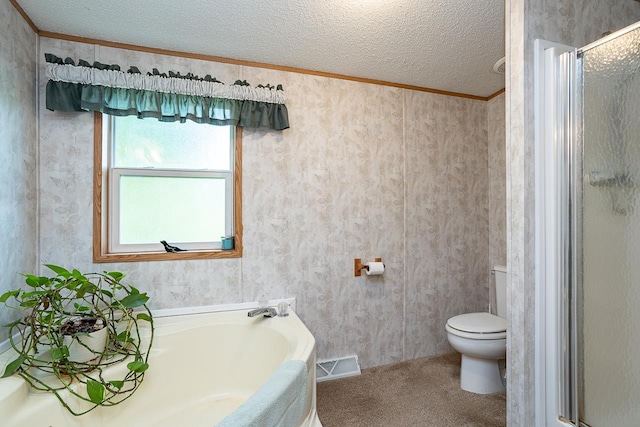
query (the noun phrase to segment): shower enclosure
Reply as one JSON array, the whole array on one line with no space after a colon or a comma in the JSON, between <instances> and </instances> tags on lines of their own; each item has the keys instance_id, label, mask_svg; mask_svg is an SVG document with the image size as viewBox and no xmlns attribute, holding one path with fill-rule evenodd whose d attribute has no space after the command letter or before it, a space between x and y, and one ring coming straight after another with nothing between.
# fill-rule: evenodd
<instances>
[{"instance_id":1,"label":"shower enclosure","mask_svg":"<svg viewBox=\"0 0 640 427\"><path fill-rule=\"evenodd\" d=\"M537 333L537 368L545 374L539 381L538 403L539 425L640 426L640 204L640 22L583 48L577 49L542 41L537 41L537 117L544 117L537 132L537 212L536 264L538 288Z\"/></svg>"}]
</instances>

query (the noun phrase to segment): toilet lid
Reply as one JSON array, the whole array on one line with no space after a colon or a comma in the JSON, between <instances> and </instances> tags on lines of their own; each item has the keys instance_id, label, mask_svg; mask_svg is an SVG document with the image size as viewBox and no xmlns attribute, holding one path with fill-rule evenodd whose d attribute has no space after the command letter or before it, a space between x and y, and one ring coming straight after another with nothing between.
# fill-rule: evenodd
<instances>
[{"instance_id":1,"label":"toilet lid","mask_svg":"<svg viewBox=\"0 0 640 427\"><path fill-rule=\"evenodd\" d=\"M471 333L485 334L492 333L506 332L507 324L506 319L484 312L480 312L478 313L468 313L452 317L447 322L449 326L460 331Z\"/></svg>"}]
</instances>

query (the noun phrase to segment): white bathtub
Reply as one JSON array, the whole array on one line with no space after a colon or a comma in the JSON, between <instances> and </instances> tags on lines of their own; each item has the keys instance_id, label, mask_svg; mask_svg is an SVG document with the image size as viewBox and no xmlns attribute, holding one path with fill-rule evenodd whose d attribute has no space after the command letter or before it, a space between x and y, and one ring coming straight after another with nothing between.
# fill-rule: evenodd
<instances>
[{"instance_id":1,"label":"white bathtub","mask_svg":"<svg viewBox=\"0 0 640 427\"><path fill-rule=\"evenodd\" d=\"M78 418L67 412L52 394L33 390L18 376L0 379L0 425L8 427L139 426L214 426L257 391L270 377L280 364L288 360L304 360L308 370L306 407L298 422L298 427L322 427L316 415L315 339L292 310L288 317L265 318L261 315L252 319L247 316L247 309L241 310L154 318L155 336L147 373L141 386L130 399L114 407L98 408ZM8 351L0 355L0 373L12 358Z\"/></svg>"}]
</instances>

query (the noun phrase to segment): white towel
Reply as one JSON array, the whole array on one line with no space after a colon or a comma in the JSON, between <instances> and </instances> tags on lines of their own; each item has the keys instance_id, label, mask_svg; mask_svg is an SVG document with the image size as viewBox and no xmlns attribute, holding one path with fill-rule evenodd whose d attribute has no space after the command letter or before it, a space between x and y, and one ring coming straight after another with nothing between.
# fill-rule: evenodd
<instances>
[{"instance_id":1,"label":"white towel","mask_svg":"<svg viewBox=\"0 0 640 427\"><path fill-rule=\"evenodd\" d=\"M298 420L302 415L306 404L307 396L306 390L307 386L307 368L305 362L298 360L291 360L281 364L274 373L261 388L231 414L226 417L219 423L217 427L295 427Z\"/></svg>"}]
</instances>

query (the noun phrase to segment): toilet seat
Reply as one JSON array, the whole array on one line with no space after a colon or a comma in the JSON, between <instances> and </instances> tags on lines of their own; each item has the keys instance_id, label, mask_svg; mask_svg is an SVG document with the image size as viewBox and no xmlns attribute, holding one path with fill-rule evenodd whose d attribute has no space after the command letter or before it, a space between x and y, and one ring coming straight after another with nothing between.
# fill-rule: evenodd
<instances>
[{"instance_id":1,"label":"toilet seat","mask_svg":"<svg viewBox=\"0 0 640 427\"><path fill-rule=\"evenodd\" d=\"M460 337L480 340L501 339L506 338L506 333L507 323L506 319L484 312L468 313L455 316L448 320L445 328L449 332Z\"/></svg>"}]
</instances>

